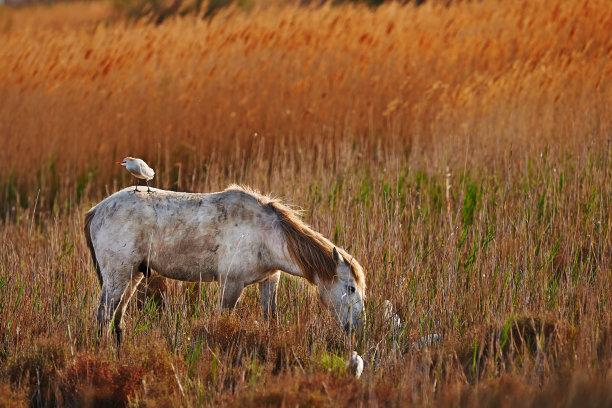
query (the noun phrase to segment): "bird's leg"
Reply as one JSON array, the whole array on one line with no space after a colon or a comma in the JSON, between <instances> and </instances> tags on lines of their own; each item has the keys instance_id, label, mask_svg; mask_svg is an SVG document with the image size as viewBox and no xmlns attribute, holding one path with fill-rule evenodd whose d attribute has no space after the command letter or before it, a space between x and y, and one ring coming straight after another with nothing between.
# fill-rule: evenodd
<instances>
[{"instance_id":1,"label":"bird's leg","mask_svg":"<svg viewBox=\"0 0 612 408\"><path fill-rule=\"evenodd\" d=\"M148 182L148 180L146 180L147 188L147 192L150 193L152 192L150 189Z\"/></svg>"},{"instance_id":2,"label":"bird's leg","mask_svg":"<svg viewBox=\"0 0 612 408\"><path fill-rule=\"evenodd\" d=\"M137 183L134 190L132 191L135 192L139 192L138 188L139 184L139 179L137 179Z\"/></svg>"}]
</instances>

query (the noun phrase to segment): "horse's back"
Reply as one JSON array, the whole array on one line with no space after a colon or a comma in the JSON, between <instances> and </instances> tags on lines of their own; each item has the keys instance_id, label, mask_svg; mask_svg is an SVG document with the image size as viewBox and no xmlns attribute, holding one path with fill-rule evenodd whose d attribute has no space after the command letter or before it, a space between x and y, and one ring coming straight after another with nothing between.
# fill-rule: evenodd
<instances>
[{"instance_id":1,"label":"horse's back","mask_svg":"<svg viewBox=\"0 0 612 408\"><path fill-rule=\"evenodd\" d=\"M251 194L240 190L228 190L216 193L187 193L153 189L151 193L135 192L129 187L108 197L96 205L90 212L95 212L98 219L111 220L118 222L124 221L126 218L144 221L148 218L155 217L160 222L198 221L207 223L215 221L211 218L216 217L216 223L220 224L233 222L237 219L244 221L250 221L261 218L270 213L259 199Z\"/></svg>"}]
</instances>

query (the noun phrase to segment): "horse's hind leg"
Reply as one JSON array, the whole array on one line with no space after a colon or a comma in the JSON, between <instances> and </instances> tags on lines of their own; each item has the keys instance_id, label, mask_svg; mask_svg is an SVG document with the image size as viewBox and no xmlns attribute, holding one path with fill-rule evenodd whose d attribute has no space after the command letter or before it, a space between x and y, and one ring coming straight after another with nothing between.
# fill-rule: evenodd
<instances>
[{"instance_id":1,"label":"horse's hind leg","mask_svg":"<svg viewBox=\"0 0 612 408\"><path fill-rule=\"evenodd\" d=\"M269 276L265 281L259 283L259 287L260 297L263 313L265 319L273 318L276 316L277 300L277 289L280 277L280 271L277 271Z\"/></svg>"},{"instance_id":2,"label":"horse's hind leg","mask_svg":"<svg viewBox=\"0 0 612 408\"><path fill-rule=\"evenodd\" d=\"M121 345L123 327L122 322L122 318L124 314L128 304L136 289L138 285L143 278L143 274L137 273L128 283L120 297L120 300L117 306L115 311L113 320L117 343L118 349Z\"/></svg>"},{"instance_id":3,"label":"horse's hind leg","mask_svg":"<svg viewBox=\"0 0 612 408\"><path fill-rule=\"evenodd\" d=\"M108 283L104 283L102 288L99 305L97 311L97 316L99 335L102 335L104 329L113 315L117 306L119 302L119 297L113 295L112 291L109 288Z\"/></svg>"},{"instance_id":4,"label":"horse's hind leg","mask_svg":"<svg viewBox=\"0 0 612 408\"><path fill-rule=\"evenodd\" d=\"M142 273L136 272L135 274L126 276L122 279L106 279L103 285L100 302L97 313L98 322L100 329L104 328L108 324L109 320L113 319L113 328L116 336L118 348L120 346L122 334L122 318L128 303L138 284L143 277Z\"/></svg>"}]
</instances>

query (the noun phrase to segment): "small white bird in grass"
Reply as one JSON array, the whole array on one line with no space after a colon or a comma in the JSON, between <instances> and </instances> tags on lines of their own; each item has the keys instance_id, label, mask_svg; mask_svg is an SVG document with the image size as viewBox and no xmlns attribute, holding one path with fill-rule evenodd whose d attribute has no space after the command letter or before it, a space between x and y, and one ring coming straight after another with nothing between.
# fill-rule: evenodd
<instances>
[{"instance_id":1,"label":"small white bird in grass","mask_svg":"<svg viewBox=\"0 0 612 408\"><path fill-rule=\"evenodd\" d=\"M151 192L151 191L147 182L153 178L155 174L154 170L149 167L144 161L138 158L126 157L122 161L116 163L123 165L132 175L138 179L145 179L147 186L147 192ZM134 191L138 191L139 181L138 181Z\"/></svg>"},{"instance_id":2,"label":"small white bird in grass","mask_svg":"<svg viewBox=\"0 0 612 408\"><path fill-rule=\"evenodd\" d=\"M361 378L360 377L363 371L364 365L363 359L360 357L356 351L353 351L350 358L346 363L346 368L348 372L357 378Z\"/></svg>"},{"instance_id":3,"label":"small white bird in grass","mask_svg":"<svg viewBox=\"0 0 612 408\"><path fill-rule=\"evenodd\" d=\"M402 329L402 325L401 318L394 311L393 304L388 300L383 301L383 307L384 311L383 315L384 319L394 332L400 332Z\"/></svg>"}]
</instances>

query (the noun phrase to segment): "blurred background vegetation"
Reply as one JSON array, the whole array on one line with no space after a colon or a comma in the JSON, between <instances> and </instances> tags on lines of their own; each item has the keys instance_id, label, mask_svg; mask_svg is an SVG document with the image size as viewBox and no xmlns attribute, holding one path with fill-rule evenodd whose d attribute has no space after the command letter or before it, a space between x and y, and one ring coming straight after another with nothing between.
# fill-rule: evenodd
<instances>
[{"instance_id":1,"label":"blurred background vegetation","mask_svg":"<svg viewBox=\"0 0 612 408\"><path fill-rule=\"evenodd\" d=\"M167 18L174 16L184 16L190 14L201 15L205 17L211 17L220 9L233 5L240 9L249 10L255 5L256 0L138 0L111 0L112 4L120 14L130 19L138 19L145 18L158 24ZM329 4L338 5L345 3L364 4L372 8L386 3L395 2L401 4L412 3L418 5L423 4L426 0L330 0ZM271 0L266 2L257 2L257 6L284 6L297 4L301 6L321 6L327 2L326 0ZM49 0L0 0L0 5L4 4L12 6L24 6L36 4L50 4L67 1ZM452 0L448 0L444 3L449 3Z\"/></svg>"}]
</instances>

